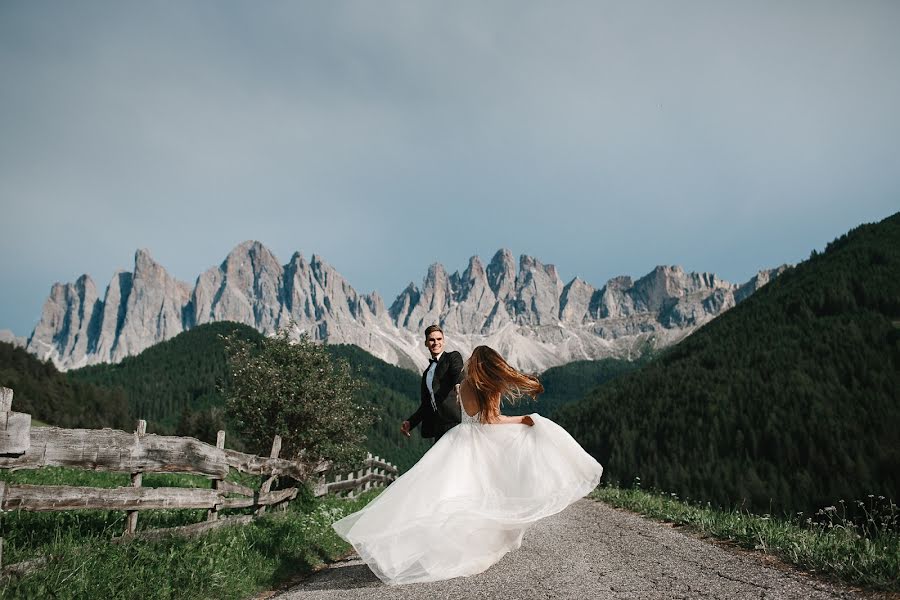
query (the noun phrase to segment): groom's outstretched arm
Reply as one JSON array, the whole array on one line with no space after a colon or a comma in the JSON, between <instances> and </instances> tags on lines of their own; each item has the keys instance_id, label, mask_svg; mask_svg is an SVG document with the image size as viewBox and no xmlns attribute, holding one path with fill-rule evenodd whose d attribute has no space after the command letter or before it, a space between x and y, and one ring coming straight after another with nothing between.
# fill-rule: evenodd
<instances>
[{"instance_id":1,"label":"groom's outstretched arm","mask_svg":"<svg viewBox=\"0 0 900 600\"><path fill-rule=\"evenodd\" d=\"M421 396L419 408L405 421L401 425L401 432L408 437L410 436L410 431L420 424L420 423L424 417L426 398L427 389L425 386L423 376L423 381L420 392Z\"/></svg>"},{"instance_id":2,"label":"groom's outstretched arm","mask_svg":"<svg viewBox=\"0 0 900 600\"><path fill-rule=\"evenodd\" d=\"M423 413L424 406L420 404L420 406L407 420L410 430L416 427L422 421L423 417L422 413Z\"/></svg>"}]
</instances>

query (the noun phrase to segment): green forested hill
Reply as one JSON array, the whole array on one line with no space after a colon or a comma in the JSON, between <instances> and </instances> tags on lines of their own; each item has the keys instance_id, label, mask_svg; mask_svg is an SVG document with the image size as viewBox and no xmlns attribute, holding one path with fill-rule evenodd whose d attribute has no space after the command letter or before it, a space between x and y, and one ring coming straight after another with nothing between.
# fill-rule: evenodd
<instances>
[{"instance_id":1,"label":"green forested hill","mask_svg":"<svg viewBox=\"0 0 900 600\"><path fill-rule=\"evenodd\" d=\"M635 361L629 361L621 359L610 359L577 361L548 369L540 375L540 379L545 388L545 392L539 396L538 401L530 401L525 397L513 406L503 406L502 413L510 415L520 415L535 412L550 418L554 418L558 410L569 403L579 400L599 386L621 375L633 371L650 359L650 354Z\"/></svg>"},{"instance_id":2,"label":"green forested hill","mask_svg":"<svg viewBox=\"0 0 900 600\"><path fill-rule=\"evenodd\" d=\"M7 343L0 342L0 386L11 388L14 392L13 411L31 414L33 418L54 425L72 428L100 428L104 427L127 428L130 420L126 393L120 388L110 389L86 383L71 381L50 362L42 362L24 350Z\"/></svg>"},{"instance_id":3,"label":"green forested hill","mask_svg":"<svg viewBox=\"0 0 900 600\"><path fill-rule=\"evenodd\" d=\"M224 388L227 384L225 350L220 336L233 334L252 340L261 340L261 334L248 326L229 322L220 322L200 326L149 348L137 356L127 358L118 364L104 364L71 371L67 374L70 381L95 384L100 389L115 388L130 407L131 420L142 418L148 420L148 431L193 436L212 443L219 428L228 431L228 447L240 446L240 437L226 421L224 411ZM406 470L431 446L416 434L408 440L399 433L399 423L416 409L419 381L418 375L384 362L354 346L326 346L333 356L347 360L365 384L358 395L361 402L371 406L376 418L369 435L369 451L384 457ZM58 421L47 418L54 425Z\"/></svg>"},{"instance_id":4,"label":"green forested hill","mask_svg":"<svg viewBox=\"0 0 900 600\"><path fill-rule=\"evenodd\" d=\"M639 476L644 484L693 498L724 504L746 504L757 509L807 510L872 494L900 498L900 212L879 223L861 226L829 244L823 254L816 253L636 372L621 377L558 412L558 419L606 468L607 478L627 484Z\"/></svg>"},{"instance_id":5,"label":"green forested hill","mask_svg":"<svg viewBox=\"0 0 900 600\"><path fill-rule=\"evenodd\" d=\"M147 419L149 431L167 434L191 435L208 442L215 442L216 431L223 428L231 432L231 427L225 427L223 386L226 382L226 365L224 345L219 335L235 335L252 340L259 340L262 336L253 328L233 322L219 322L199 326L173 338L150 347L136 356L129 357L117 364L101 364L67 372L70 380L90 383L111 388L119 387L125 391L133 419ZM232 439L228 442L230 447L238 440Z\"/></svg>"}]
</instances>

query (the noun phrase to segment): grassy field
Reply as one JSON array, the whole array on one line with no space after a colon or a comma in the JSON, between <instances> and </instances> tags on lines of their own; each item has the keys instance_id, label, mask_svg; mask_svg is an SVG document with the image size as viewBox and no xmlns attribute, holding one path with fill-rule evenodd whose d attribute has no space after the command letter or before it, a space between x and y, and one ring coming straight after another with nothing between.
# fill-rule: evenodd
<instances>
[{"instance_id":1,"label":"grassy field","mask_svg":"<svg viewBox=\"0 0 900 600\"><path fill-rule=\"evenodd\" d=\"M374 490L352 500L329 497L315 500L307 490L284 511L269 513L245 526L226 527L195 538L170 537L155 541L135 539L126 543L112 543L110 539L121 534L126 524L124 511L14 512L0 514L0 534L4 539L3 565L41 556L52 557L47 566L25 576L7 578L0 583L0 598L247 598L260 591L273 588L345 553L349 548L329 527L333 521L362 507L378 493ZM0 472L0 479L13 483L107 487L128 485L128 476L59 468L48 468L34 471ZM160 510L139 512L138 530L175 526L204 521L206 510ZM171 474L144 474L144 486L209 487L209 480L202 477Z\"/></svg>"},{"instance_id":2,"label":"grassy field","mask_svg":"<svg viewBox=\"0 0 900 600\"><path fill-rule=\"evenodd\" d=\"M743 548L756 550L771 554L802 569L845 583L883 591L900 592L900 510L890 499L874 496L848 503L842 500L811 515L799 515L780 517L751 514L742 510L719 510L710 506L683 501L672 494L649 491L638 488L626 489L602 485L590 495L594 499L656 519L686 526L699 533L734 543Z\"/></svg>"}]
</instances>

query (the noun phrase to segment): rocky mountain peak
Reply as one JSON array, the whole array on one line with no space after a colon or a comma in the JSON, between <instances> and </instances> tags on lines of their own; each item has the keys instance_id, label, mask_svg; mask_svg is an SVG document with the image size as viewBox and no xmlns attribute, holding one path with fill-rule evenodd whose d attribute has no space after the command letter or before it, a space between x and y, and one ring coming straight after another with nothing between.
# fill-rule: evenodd
<instances>
[{"instance_id":1,"label":"rocky mountain peak","mask_svg":"<svg viewBox=\"0 0 900 600\"><path fill-rule=\"evenodd\" d=\"M134 259L134 273L137 277L138 274L145 275L148 273L156 272L160 267L153 259L148 249L139 249L135 252Z\"/></svg>"},{"instance_id":2,"label":"rocky mountain peak","mask_svg":"<svg viewBox=\"0 0 900 600\"><path fill-rule=\"evenodd\" d=\"M500 249L495 253L486 270L487 279L491 290L498 299L502 301L507 299L514 295L515 289L516 268L514 259L510 250L506 249Z\"/></svg>"},{"instance_id":3,"label":"rocky mountain peak","mask_svg":"<svg viewBox=\"0 0 900 600\"><path fill-rule=\"evenodd\" d=\"M378 293L360 294L319 255L313 254L308 262L296 251L285 266L259 241L249 240L234 247L223 262L198 276L193 288L175 279L143 249L136 251L134 270L115 272L101 300L93 280L85 274L70 284L53 284L39 322L27 344L27 349L65 369L98 362L115 362L204 322L227 320L241 322L267 333L290 325L318 340L355 344L392 363L413 368L424 367L425 352L420 335L427 325L438 323L444 327L450 348L467 353L478 344L490 344L522 369L539 370L572 360L627 355L637 345L663 346L672 343L758 289L781 270L763 271L742 286L735 286L709 273L689 273L677 266L660 266L634 282L629 276L613 277L599 291L578 276L563 285L555 266L528 255L519 256L518 268L509 249L498 249L486 267L479 256L472 256L463 272L450 275L441 263L430 264L420 287L411 282L386 309L384 301Z\"/></svg>"},{"instance_id":4,"label":"rocky mountain peak","mask_svg":"<svg viewBox=\"0 0 900 600\"><path fill-rule=\"evenodd\" d=\"M467 267L463 274L463 279L469 280L486 278L486 273L480 258L476 254L470 258Z\"/></svg>"},{"instance_id":5,"label":"rocky mountain peak","mask_svg":"<svg viewBox=\"0 0 900 600\"><path fill-rule=\"evenodd\" d=\"M17 336L10 330L6 329L2 329L0 332L0 342L12 344L14 347L23 348L27 345L27 339L22 337Z\"/></svg>"},{"instance_id":6,"label":"rocky mountain peak","mask_svg":"<svg viewBox=\"0 0 900 600\"><path fill-rule=\"evenodd\" d=\"M561 321L579 323L585 320L589 313L591 301L595 291L593 287L582 279L576 277L567 284L563 288L560 300L560 309L559 318Z\"/></svg>"},{"instance_id":7,"label":"rocky mountain peak","mask_svg":"<svg viewBox=\"0 0 900 600\"><path fill-rule=\"evenodd\" d=\"M426 288L430 286L438 286L448 279L447 271L441 263L434 263L429 266L424 282Z\"/></svg>"},{"instance_id":8,"label":"rocky mountain peak","mask_svg":"<svg viewBox=\"0 0 900 600\"><path fill-rule=\"evenodd\" d=\"M517 323L532 325L546 325L558 322L560 311L560 301L563 285L553 265L544 265L534 257L524 255L520 256L520 269L516 279L515 319Z\"/></svg>"},{"instance_id":9,"label":"rocky mountain peak","mask_svg":"<svg viewBox=\"0 0 900 600\"><path fill-rule=\"evenodd\" d=\"M237 245L227 256L220 268L227 276L240 278L252 277L264 272L273 273L279 273L282 269L274 255L263 245L257 241L250 240Z\"/></svg>"}]
</instances>

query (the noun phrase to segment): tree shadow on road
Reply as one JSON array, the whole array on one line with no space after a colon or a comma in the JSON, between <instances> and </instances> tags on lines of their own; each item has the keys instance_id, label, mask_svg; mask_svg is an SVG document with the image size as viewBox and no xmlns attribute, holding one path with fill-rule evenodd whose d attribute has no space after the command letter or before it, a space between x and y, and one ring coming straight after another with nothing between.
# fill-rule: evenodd
<instances>
[{"instance_id":1,"label":"tree shadow on road","mask_svg":"<svg viewBox=\"0 0 900 600\"><path fill-rule=\"evenodd\" d=\"M385 585L372 572L366 564L353 561L341 563L336 563L310 577L300 587L310 590L345 590L372 587L381 587Z\"/></svg>"}]
</instances>

